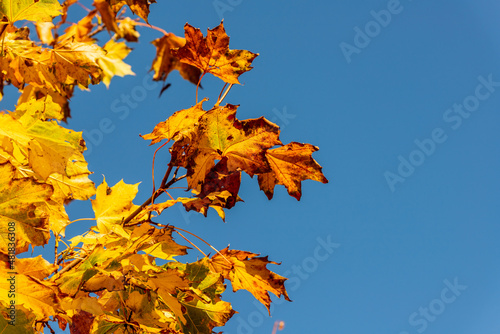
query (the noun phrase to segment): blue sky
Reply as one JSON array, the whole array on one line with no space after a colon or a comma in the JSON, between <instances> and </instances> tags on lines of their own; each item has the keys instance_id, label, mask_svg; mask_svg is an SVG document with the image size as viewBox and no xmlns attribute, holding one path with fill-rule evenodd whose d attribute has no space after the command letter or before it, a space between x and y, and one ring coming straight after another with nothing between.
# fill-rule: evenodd
<instances>
[{"instance_id":1,"label":"blue sky","mask_svg":"<svg viewBox=\"0 0 500 334\"><path fill-rule=\"evenodd\" d=\"M303 182L303 198L299 203L280 188L271 202L259 189L256 179L245 178L239 195L245 200L227 213L226 225L212 211L207 218L172 207L157 220L174 224L201 236L217 248L231 247L263 254L282 264L269 269L291 278L287 286L292 303L277 300L270 319L248 292L225 293L238 312L223 330L229 334L271 333L274 320L287 323L282 333L382 333L386 334L499 333L500 325L499 255L500 215L500 59L500 6L497 1L366 0L362 1L241 1L160 1L151 7L150 23L182 36L185 22L205 31L218 25L222 17L231 40L230 47L261 53L253 63L255 68L239 78L244 85L233 88L224 102L240 104L237 116L242 119L264 116L280 125L282 142L300 141L321 147L314 155L331 183ZM173 85L158 99L161 86L146 81L155 50L149 42L161 35L156 31L140 27L141 39L128 59L137 76L113 79L110 88L93 86L90 93L78 92L72 100L71 128L83 132L91 150L87 156L95 184L99 184L104 174L109 184L142 182L136 204L142 203L151 192L151 159L155 148L139 137L177 110L194 105L194 86L173 73L167 80ZM223 83L206 75L200 95L215 103ZM67 208L72 219L92 216L89 203L73 203ZM91 225L81 221L66 229L69 236L84 232ZM159 173L168 156L163 151L157 158ZM111 123L109 134L99 130L101 122ZM123 103L122 94L132 95L132 104ZM51 247L45 246L47 257L52 255ZM200 256L192 250L190 260Z\"/></svg>"}]
</instances>

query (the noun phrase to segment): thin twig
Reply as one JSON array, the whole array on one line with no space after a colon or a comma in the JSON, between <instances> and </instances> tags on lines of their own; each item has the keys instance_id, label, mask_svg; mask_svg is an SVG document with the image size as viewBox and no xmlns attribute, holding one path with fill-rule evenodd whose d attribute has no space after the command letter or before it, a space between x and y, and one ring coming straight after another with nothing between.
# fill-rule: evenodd
<instances>
[{"instance_id":1,"label":"thin twig","mask_svg":"<svg viewBox=\"0 0 500 334\"><path fill-rule=\"evenodd\" d=\"M60 235L54 235L55 237L54 255L55 258L54 259L54 265L57 265L58 251L58 240L59 242L58 237Z\"/></svg>"},{"instance_id":2,"label":"thin twig","mask_svg":"<svg viewBox=\"0 0 500 334\"><path fill-rule=\"evenodd\" d=\"M78 1L77 4L85 10L85 11L90 12L91 10L82 4Z\"/></svg>"},{"instance_id":3,"label":"thin twig","mask_svg":"<svg viewBox=\"0 0 500 334\"><path fill-rule=\"evenodd\" d=\"M173 166L169 164L168 168L163 178L159 189L164 189L167 182L169 176L173 167ZM176 170L172 179L175 179L176 177Z\"/></svg>"},{"instance_id":4,"label":"thin twig","mask_svg":"<svg viewBox=\"0 0 500 334\"><path fill-rule=\"evenodd\" d=\"M206 241L200 237L188 231L178 227L171 225L169 226L171 226L176 230L180 230L184 232L188 233L193 236L199 239L210 247L226 260L230 265L231 263L226 257L210 244ZM178 231L176 231L176 232L180 234Z\"/></svg>"},{"instance_id":5,"label":"thin twig","mask_svg":"<svg viewBox=\"0 0 500 334\"><path fill-rule=\"evenodd\" d=\"M128 223L136 216L147 206L152 203L152 198L156 199L158 197L162 194L164 190L168 189L171 185L185 178L188 175L184 175L179 177L178 178L172 179L163 187L159 189L155 192L155 195L149 198L138 208L131 214L123 220L123 225L125 225Z\"/></svg>"},{"instance_id":6,"label":"thin twig","mask_svg":"<svg viewBox=\"0 0 500 334\"><path fill-rule=\"evenodd\" d=\"M152 164L152 180L153 188L152 195L154 194L156 190L155 187L155 176L154 178L155 161L156 153L167 144L170 140L169 140L163 144L155 150L153 157ZM164 178L164 180L166 176L168 178L167 172L169 175L169 171L167 171ZM170 165L169 168L171 169Z\"/></svg>"},{"instance_id":7,"label":"thin twig","mask_svg":"<svg viewBox=\"0 0 500 334\"><path fill-rule=\"evenodd\" d=\"M92 32L88 34L88 38L89 36L90 38L94 36L100 32L103 31L105 26L103 25L101 25L98 27Z\"/></svg>"},{"instance_id":8,"label":"thin twig","mask_svg":"<svg viewBox=\"0 0 500 334\"><path fill-rule=\"evenodd\" d=\"M158 150L168 143L168 142L159 147L155 152L153 159L153 180L152 178L153 186L153 190L151 198L151 203L153 204L156 197L160 196L158 195L160 194L156 195L155 185L154 176L154 161L156 153ZM169 166L162 180L162 183L159 188L158 191L163 191L162 188L163 183L167 180L169 176L172 169L172 167L169 163ZM152 212L150 211L148 215L148 220L152 220L151 219Z\"/></svg>"},{"instance_id":9,"label":"thin twig","mask_svg":"<svg viewBox=\"0 0 500 334\"><path fill-rule=\"evenodd\" d=\"M177 233L189 243L198 250L206 257L208 258L208 256L199 248L189 240L182 234L178 231L176 231Z\"/></svg>"},{"instance_id":10,"label":"thin twig","mask_svg":"<svg viewBox=\"0 0 500 334\"><path fill-rule=\"evenodd\" d=\"M281 331L284 327L285 324L284 321L275 321L273 328L272 334L276 334L276 331L279 330Z\"/></svg>"},{"instance_id":11,"label":"thin twig","mask_svg":"<svg viewBox=\"0 0 500 334\"><path fill-rule=\"evenodd\" d=\"M73 260L69 265L65 267L60 271L57 273L60 275L68 271L79 264L85 259L81 258L78 258L80 259Z\"/></svg>"},{"instance_id":12,"label":"thin twig","mask_svg":"<svg viewBox=\"0 0 500 334\"><path fill-rule=\"evenodd\" d=\"M139 26L147 27L161 32L165 35L169 35L169 33L163 29L152 25L141 22L136 22L135 24Z\"/></svg>"}]
</instances>

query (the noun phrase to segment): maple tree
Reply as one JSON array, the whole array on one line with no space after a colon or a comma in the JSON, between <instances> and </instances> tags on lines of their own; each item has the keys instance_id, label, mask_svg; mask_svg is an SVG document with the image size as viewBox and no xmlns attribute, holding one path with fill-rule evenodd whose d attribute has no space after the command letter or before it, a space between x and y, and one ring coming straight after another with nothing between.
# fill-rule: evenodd
<instances>
[{"instance_id":1,"label":"maple tree","mask_svg":"<svg viewBox=\"0 0 500 334\"><path fill-rule=\"evenodd\" d=\"M279 138L280 128L263 117L244 120L236 119L237 106L222 102L241 74L252 69L252 62L258 54L243 50L229 50L229 39L222 23L205 35L199 30L186 23L184 38L167 33L152 42L156 48L156 55L152 63L153 80L165 81L171 71L176 70L185 79L196 85L196 103L192 107L177 111L143 137L152 145L165 141L158 149L168 144L171 157L160 185L142 205L133 204L139 186L120 182L111 187L104 181L96 188L91 180L84 154L86 147L81 133L61 126L70 116L69 102L76 87L83 89L101 83L109 86L113 77L134 74L123 60L131 50L126 44L138 41L137 25L147 25L152 0L94 0L93 9L77 22L68 21L68 12L76 0L68 0L61 4L56 0L0 0L1 57L0 62L0 93L5 85L16 86L20 94L15 110L0 113L0 280L0 331L22 333L44 332L56 323L63 331L69 326L71 333L212 333L214 327L223 326L235 312L229 303L222 300L226 282L230 281L234 291L246 289L269 310L271 302L269 293L289 299L284 284L287 279L267 269L267 265L276 263L250 252L226 248L218 251L194 233L172 225L157 223L163 211L177 204L206 215L209 208L213 208L224 221L226 211L242 199L238 196L242 171L257 178L261 188L271 200L276 185L283 185L298 201L301 196L301 181L308 179L326 183L321 167L311 156L318 147L294 142L284 145ZM72 223L64 207L73 200L90 200L96 224L85 234L66 239L65 228ZM206 98L198 102L198 88L207 72L227 83L215 104L205 110ZM15 255L48 243L52 233L55 240L55 257L52 264L40 256L19 259ZM177 258L186 254L190 248L174 241L174 232L203 254L203 258L191 263L178 262ZM186 182L191 197L171 197L168 191L177 182ZM213 248L214 254L210 257L192 242L193 237ZM101 47L96 37L102 31L111 32L110 38ZM26 21L33 25L39 40L32 37ZM140 17L145 23L126 16L127 10ZM162 203L156 200L165 193L172 198Z\"/></svg>"}]
</instances>

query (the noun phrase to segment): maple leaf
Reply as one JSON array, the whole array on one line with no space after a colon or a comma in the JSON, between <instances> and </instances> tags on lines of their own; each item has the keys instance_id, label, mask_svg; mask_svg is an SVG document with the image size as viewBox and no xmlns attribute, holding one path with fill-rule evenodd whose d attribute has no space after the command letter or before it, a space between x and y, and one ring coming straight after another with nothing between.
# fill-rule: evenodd
<instances>
[{"instance_id":1,"label":"maple leaf","mask_svg":"<svg viewBox=\"0 0 500 334\"><path fill-rule=\"evenodd\" d=\"M0 196L0 253L7 254L7 246L10 241L15 243L16 253L21 253L27 251L30 243L33 247L46 244L50 236L48 228L48 220L47 213L41 209L42 204L49 199L53 191L51 185L37 183L31 178L25 178L18 180L14 179L15 168L10 162L0 164L0 189L2 189ZM9 227L15 230L15 236L9 239Z\"/></svg>"},{"instance_id":2,"label":"maple leaf","mask_svg":"<svg viewBox=\"0 0 500 334\"><path fill-rule=\"evenodd\" d=\"M127 47L125 43L121 42L114 42L112 39L105 44L103 48L106 52L106 55L99 58L97 62L100 66L103 72L103 83L109 88L110 81L113 76L118 76L122 77L126 75L135 75L135 73L131 71L131 66L122 61L130 53L131 49Z\"/></svg>"},{"instance_id":3,"label":"maple leaf","mask_svg":"<svg viewBox=\"0 0 500 334\"><path fill-rule=\"evenodd\" d=\"M63 128L54 122L46 122L35 116L37 109L28 109L29 116L20 118L17 122L12 120L10 115L0 115L6 126L2 130L0 127L0 136L3 134L28 149L28 156L29 163L33 170L45 180L53 173L70 176L66 167L85 161L82 153L85 148L82 140L81 133L68 130Z\"/></svg>"},{"instance_id":4,"label":"maple leaf","mask_svg":"<svg viewBox=\"0 0 500 334\"><path fill-rule=\"evenodd\" d=\"M76 23L72 23L70 26L65 29L65 34L58 36L57 41L59 43L72 40L80 42L92 42L94 41L89 35L95 26L96 25L92 22L98 11L94 10L91 11L85 16Z\"/></svg>"},{"instance_id":5,"label":"maple leaf","mask_svg":"<svg viewBox=\"0 0 500 334\"><path fill-rule=\"evenodd\" d=\"M16 267L16 271L24 275L33 277L37 279L42 280L50 275L58 268L55 264L51 264L47 261L40 255L34 258L30 258L16 259L15 265Z\"/></svg>"},{"instance_id":6,"label":"maple leaf","mask_svg":"<svg viewBox=\"0 0 500 334\"><path fill-rule=\"evenodd\" d=\"M136 22L129 18L127 17L119 21L117 33L119 37L124 38L126 41L131 42L137 42L140 35L136 30Z\"/></svg>"},{"instance_id":7,"label":"maple leaf","mask_svg":"<svg viewBox=\"0 0 500 334\"><path fill-rule=\"evenodd\" d=\"M121 7L126 4L128 5L132 12L140 17L145 21L148 22L149 8L150 4L156 2L155 0L106 0L109 1L115 13L118 12Z\"/></svg>"},{"instance_id":8,"label":"maple leaf","mask_svg":"<svg viewBox=\"0 0 500 334\"><path fill-rule=\"evenodd\" d=\"M95 200L91 200L93 210L94 210L98 228L100 232L105 233L112 231L124 237L128 237L130 235L122 228L121 223L122 219L132 212L138 207L131 202L136 196L138 189L138 184L132 185L125 184L122 180L112 187L110 188L104 179L103 182L98 186Z\"/></svg>"},{"instance_id":9,"label":"maple leaf","mask_svg":"<svg viewBox=\"0 0 500 334\"><path fill-rule=\"evenodd\" d=\"M68 88L64 90L65 96L61 95L56 91L30 85L24 86L24 88L17 102L17 111L23 103L33 104L36 101L43 101L46 105L42 108L37 108L42 111L47 116L42 118L43 120L50 119L56 119L67 123L67 118L71 117L68 99L72 96L72 89ZM56 106L51 103L53 103L60 105ZM48 99L49 96L51 100Z\"/></svg>"},{"instance_id":10,"label":"maple leaf","mask_svg":"<svg viewBox=\"0 0 500 334\"><path fill-rule=\"evenodd\" d=\"M224 326L226 322L230 319L235 312L232 308L230 303L220 300L207 302L202 300L198 300L191 297L181 303L185 308L187 312L187 323L182 325L184 331L188 333L211 334L214 327ZM185 297L181 293L180 298Z\"/></svg>"},{"instance_id":11,"label":"maple leaf","mask_svg":"<svg viewBox=\"0 0 500 334\"><path fill-rule=\"evenodd\" d=\"M106 0L94 0L93 6L96 7L96 8L101 16L102 20L105 25L107 30L110 31L117 32L118 28L116 20L116 14L112 9L109 2Z\"/></svg>"},{"instance_id":12,"label":"maple leaf","mask_svg":"<svg viewBox=\"0 0 500 334\"><path fill-rule=\"evenodd\" d=\"M154 70L153 80L158 81L165 81L170 72L174 70L178 70L182 77L196 85L199 81L201 70L196 67L180 61L177 57L173 55L171 50L177 48L184 46L186 43L186 39L170 33L151 42L156 48L156 56L152 64L151 70Z\"/></svg>"},{"instance_id":13,"label":"maple leaf","mask_svg":"<svg viewBox=\"0 0 500 334\"><path fill-rule=\"evenodd\" d=\"M28 310L20 305L16 305L15 330L15 334L33 334L36 319L36 315L32 312ZM12 320L9 316L8 308L7 303L0 312L0 333L9 333L10 330L12 330Z\"/></svg>"},{"instance_id":14,"label":"maple leaf","mask_svg":"<svg viewBox=\"0 0 500 334\"><path fill-rule=\"evenodd\" d=\"M174 268L186 274L186 278L190 281L190 283L193 288L201 291L213 300L218 300L220 296L225 290L224 279L221 274L212 270L210 259L204 257L196 262L183 264L178 262L172 262L168 264L169 267Z\"/></svg>"},{"instance_id":15,"label":"maple leaf","mask_svg":"<svg viewBox=\"0 0 500 334\"><path fill-rule=\"evenodd\" d=\"M61 275L58 273L51 277L51 281L55 282L59 287L62 292L70 296L75 296L84 283L100 272L98 268L99 267L105 268L108 263L123 254L119 250L105 249L103 245L95 245L86 256L83 261L71 268L71 270Z\"/></svg>"},{"instance_id":16,"label":"maple leaf","mask_svg":"<svg viewBox=\"0 0 500 334\"><path fill-rule=\"evenodd\" d=\"M135 248L157 258L168 260L172 260L175 255L186 255L188 247L179 245L174 241L172 236L173 228L169 227L158 229L148 224L141 224L141 226L135 228L131 234L131 239L137 238L141 240L140 244L136 244Z\"/></svg>"},{"instance_id":17,"label":"maple leaf","mask_svg":"<svg viewBox=\"0 0 500 334\"><path fill-rule=\"evenodd\" d=\"M60 15L61 6L57 0L2 0L0 3L0 13L6 17L11 24L17 21L23 20L38 21L51 21L53 17Z\"/></svg>"},{"instance_id":18,"label":"maple leaf","mask_svg":"<svg viewBox=\"0 0 500 334\"><path fill-rule=\"evenodd\" d=\"M238 77L243 73L252 69L251 62L259 55L249 51L243 50L229 50L229 38L226 33L222 22L215 28L207 31L207 37L205 38L200 30L186 23L185 27L186 44L178 49L171 51L173 55L180 59L180 61L197 67L204 73L210 73L231 84L240 84Z\"/></svg>"},{"instance_id":19,"label":"maple leaf","mask_svg":"<svg viewBox=\"0 0 500 334\"><path fill-rule=\"evenodd\" d=\"M67 87L77 85L87 88L91 84L98 84L103 78L102 70L96 60L105 56L105 51L92 41L78 41L69 39L61 41L55 44L53 49L44 49L35 45L28 37L29 29L13 29L4 34L3 45L3 56L0 60L1 79L9 81L16 87L21 89L27 84L56 91L67 98Z\"/></svg>"},{"instance_id":20,"label":"maple leaf","mask_svg":"<svg viewBox=\"0 0 500 334\"><path fill-rule=\"evenodd\" d=\"M204 99L194 106L190 108L177 111L169 117L166 121L158 123L155 127L152 133L140 136L146 140L152 140L151 145L155 144L164 139L168 139L170 140L176 138L181 139L187 136L194 131L195 126L202 115L207 112L202 108L202 103L208 100Z\"/></svg>"},{"instance_id":21,"label":"maple leaf","mask_svg":"<svg viewBox=\"0 0 500 334\"><path fill-rule=\"evenodd\" d=\"M266 151L266 155L272 170L271 172L259 175L258 180L261 190L263 190L269 199L273 199L274 187L277 184L284 185L287 189L289 194L299 200L301 197L301 181L309 179L325 183L329 182L322 173L322 168L312 157L312 153L318 150L318 147L308 144L303 144L295 142L288 143L290 144Z\"/></svg>"},{"instance_id":22,"label":"maple leaf","mask_svg":"<svg viewBox=\"0 0 500 334\"><path fill-rule=\"evenodd\" d=\"M22 306L27 309L32 311L36 316L38 321L47 320L50 316L54 316L59 308L59 299L57 295L57 289L54 283L40 280L33 276L26 275L16 267L15 284L18 287L23 287L15 290L15 299L16 305ZM10 301L7 297L9 293L11 283L12 275L9 271L10 265L4 262L0 262L1 269L0 272L0 300L10 303Z\"/></svg>"},{"instance_id":23,"label":"maple leaf","mask_svg":"<svg viewBox=\"0 0 500 334\"><path fill-rule=\"evenodd\" d=\"M54 36L52 30L53 30L55 26L52 22L36 22L35 25L37 34L41 42L45 44L50 45L55 41Z\"/></svg>"},{"instance_id":24,"label":"maple leaf","mask_svg":"<svg viewBox=\"0 0 500 334\"><path fill-rule=\"evenodd\" d=\"M32 117L36 114L39 119L44 120L54 119L59 120L63 120L65 116L63 112L60 104L53 102L52 95L46 95L39 99L37 99L33 96L28 96L29 92L34 90L33 86L29 86L30 88L26 89L27 93L26 95L22 95L18 101L15 113L11 113L12 116L19 120L21 118L25 115L28 117Z\"/></svg>"},{"instance_id":25,"label":"maple leaf","mask_svg":"<svg viewBox=\"0 0 500 334\"><path fill-rule=\"evenodd\" d=\"M269 270L265 267L269 264L279 264L268 260L268 257L257 257L258 254L244 251L235 250L231 250L227 247L218 253L213 255L210 262L214 271L222 274L223 277L230 280L234 291L244 289L252 293L263 305L264 303L270 314L270 307L271 301L268 291L279 297L283 295L285 299L290 301L284 286L285 278Z\"/></svg>"},{"instance_id":26,"label":"maple leaf","mask_svg":"<svg viewBox=\"0 0 500 334\"><path fill-rule=\"evenodd\" d=\"M201 186L210 170L215 166L215 160L227 159L227 172L242 170L251 176L255 174L268 172L270 168L265 155L266 149L281 144L279 137L279 127L262 117L240 121L235 117L237 106L229 104L225 106L216 106L201 116L198 120L197 136L190 142L183 157L185 157L185 161L173 162L188 169L188 187L201 192ZM179 146L185 143L177 143L172 146L175 150Z\"/></svg>"}]
</instances>

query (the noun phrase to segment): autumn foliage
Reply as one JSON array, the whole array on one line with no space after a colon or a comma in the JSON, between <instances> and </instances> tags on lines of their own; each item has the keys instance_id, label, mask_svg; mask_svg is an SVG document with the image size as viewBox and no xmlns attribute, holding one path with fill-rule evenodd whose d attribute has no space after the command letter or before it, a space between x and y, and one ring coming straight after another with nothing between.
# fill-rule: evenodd
<instances>
[{"instance_id":1,"label":"autumn foliage","mask_svg":"<svg viewBox=\"0 0 500 334\"><path fill-rule=\"evenodd\" d=\"M103 83L108 87L113 77L134 74L123 60L131 50L126 44L138 41L137 25L147 26L151 0L95 0L87 15L76 22L69 22L68 12L77 0L68 0L61 4L54 0L0 0L0 93L5 85L16 86L20 94L15 110L0 112L0 333L28 333L50 331L55 325L64 330L69 326L71 333L212 333L214 327L223 326L235 312L221 297L225 289L225 282L230 281L234 291L245 289L269 309L271 302L269 293L289 299L284 284L286 279L268 269L267 264L277 264L254 253L226 248L207 256L196 245L205 240L179 227L159 223L163 211L177 204L206 215L212 207L224 221L225 212L241 200L239 193L242 171L257 178L260 187L271 200L276 184L285 186L289 194L299 200L301 196L301 181L309 179L326 183L321 167L311 156L318 147L295 142L284 145L279 138L280 128L263 117L244 120L237 119L237 105L221 104L233 85L240 83L239 76L252 68L251 64L258 54L243 50L229 50L229 39L222 23L205 34L186 23L184 38L167 32L153 42L157 52L152 62L153 80L164 81L174 69L196 86L196 101L194 106L177 111L142 137L152 145L163 142L159 149L168 144L171 160L166 166L156 164L155 169L165 168L165 175L142 206L133 203L139 187L122 181L110 187L105 180L96 188L90 179L85 158L86 145L81 133L61 126L70 116L69 102L76 90ZM65 229L71 222L64 207L73 200L91 200L95 224L86 234L66 238ZM208 108L206 97L198 102L198 90L203 76L209 73L227 83L214 105ZM19 259L15 256L33 247L46 245L52 236L55 240L55 258L52 264L40 256ZM194 247L204 254L199 261L189 263L180 263L177 259ZM190 196L174 198L167 192L174 185L183 184ZM173 238L174 234L187 241L191 247L178 244ZM141 18L126 17L129 11Z\"/></svg>"}]
</instances>

